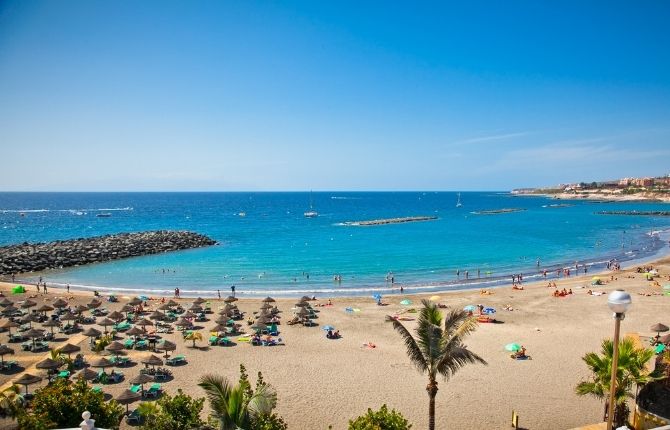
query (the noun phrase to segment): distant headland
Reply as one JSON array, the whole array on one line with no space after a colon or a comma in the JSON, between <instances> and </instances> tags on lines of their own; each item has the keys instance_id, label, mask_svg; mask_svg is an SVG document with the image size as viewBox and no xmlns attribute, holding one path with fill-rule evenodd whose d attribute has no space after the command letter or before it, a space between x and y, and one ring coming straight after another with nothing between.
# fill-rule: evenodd
<instances>
[{"instance_id":1,"label":"distant headland","mask_svg":"<svg viewBox=\"0 0 670 430\"><path fill-rule=\"evenodd\" d=\"M0 274L13 274L76 266L93 263L180 250L216 245L216 241L206 236L197 233L185 231L168 231L162 230L136 233L127 233L32 244L26 242L22 244L0 247Z\"/></svg>"},{"instance_id":2,"label":"distant headland","mask_svg":"<svg viewBox=\"0 0 670 430\"><path fill-rule=\"evenodd\" d=\"M670 175L659 177L627 178L599 182L563 184L554 187L538 188L524 188L512 190L513 195L526 196L530 195L547 196L557 199L579 199L617 201L653 201L670 203Z\"/></svg>"}]
</instances>

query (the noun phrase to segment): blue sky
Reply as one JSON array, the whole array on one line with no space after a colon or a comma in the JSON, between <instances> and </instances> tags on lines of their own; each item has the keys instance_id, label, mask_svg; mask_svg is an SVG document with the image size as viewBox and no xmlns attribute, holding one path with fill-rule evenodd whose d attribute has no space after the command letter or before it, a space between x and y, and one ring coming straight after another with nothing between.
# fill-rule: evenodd
<instances>
[{"instance_id":1,"label":"blue sky","mask_svg":"<svg viewBox=\"0 0 670 430\"><path fill-rule=\"evenodd\" d=\"M0 146L3 157L0 190L485 190L670 173L670 4L666 1L630 2L492 2L428 3L317 1L294 2L216 1L4 1L0 1Z\"/></svg>"}]
</instances>

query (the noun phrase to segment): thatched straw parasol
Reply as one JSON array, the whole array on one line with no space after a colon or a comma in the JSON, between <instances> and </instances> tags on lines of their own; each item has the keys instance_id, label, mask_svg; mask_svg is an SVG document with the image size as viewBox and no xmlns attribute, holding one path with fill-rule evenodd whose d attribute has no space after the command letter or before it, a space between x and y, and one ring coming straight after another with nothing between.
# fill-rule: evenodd
<instances>
[{"instance_id":1,"label":"thatched straw parasol","mask_svg":"<svg viewBox=\"0 0 670 430\"><path fill-rule=\"evenodd\" d=\"M0 362L3 366L4 364L4 355L10 354L14 354L15 350L11 348L6 345L2 344L4 345L0 345Z\"/></svg>"},{"instance_id":2,"label":"thatched straw parasol","mask_svg":"<svg viewBox=\"0 0 670 430\"><path fill-rule=\"evenodd\" d=\"M139 361L141 362L141 363L146 365L147 366L151 365L152 366L159 366L163 365L163 360L160 358L152 354L152 355L149 356Z\"/></svg>"},{"instance_id":3,"label":"thatched straw parasol","mask_svg":"<svg viewBox=\"0 0 670 430\"><path fill-rule=\"evenodd\" d=\"M129 404L134 402L140 399L142 394L138 392L133 392L126 388L120 395L116 397L117 402L121 403L126 405L127 409L126 413L130 412L129 411Z\"/></svg>"},{"instance_id":4,"label":"thatched straw parasol","mask_svg":"<svg viewBox=\"0 0 670 430\"><path fill-rule=\"evenodd\" d=\"M67 354L69 358L72 353L78 352L82 349L79 346L68 343L62 347L57 350L61 353L66 354Z\"/></svg>"},{"instance_id":5,"label":"thatched straw parasol","mask_svg":"<svg viewBox=\"0 0 670 430\"><path fill-rule=\"evenodd\" d=\"M199 305L206 302L206 300L200 297L197 297L193 302L193 304L195 304Z\"/></svg>"},{"instance_id":6,"label":"thatched straw parasol","mask_svg":"<svg viewBox=\"0 0 670 430\"><path fill-rule=\"evenodd\" d=\"M0 299L0 307L6 307L14 304L13 303L13 302L5 297L3 297L1 301Z\"/></svg>"},{"instance_id":7,"label":"thatched straw parasol","mask_svg":"<svg viewBox=\"0 0 670 430\"><path fill-rule=\"evenodd\" d=\"M128 330L124 333L128 336L136 336L141 335L145 333L145 331L135 325Z\"/></svg>"},{"instance_id":8,"label":"thatched straw parasol","mask_svg":"<svg viewBox=\"0 0 670 430\"><path fill-rule=\"evenodd\" d=\"M90 327L88 328L82 332L83 335L89 337L94 338L98 337L103 333L99 331L99 330L92 327Z\"/></svg>"},{"instance_id":9,"label":"thatched straw parasol","mask_svg":"<svg viewBox=\"0 0 670 430\"><path fill-rule=\"evenodd\" d=\"M1 328L5 328L9 330L9 335L13 334L11 332L11 328L19 327L21 325L11 320L8 320L6 321L0 325Z\"/></svg>"},{"instance_id":10,"label":"thatched straw parasol","mask_svg":"<svg viewBox=\"0 0 670 430\"><path fill-rule=\"evenodd\" d=\"M31 385L39 382L43 379L42 378L38 376L26 373L24 373L20 378L13 382L16 384L25 386L25 393L27 396L28 392L28 385Z\"/></svg>"},{"instance_id":11,"label":"thatched straw parasol","mask_svg":"<svg viewBox=\"0 0 670 430\"><path fill-rule=\"evenodd\" d=\"M132 384L139 384L141 387L142 394L144 394L144 384L150 382L154 381L154 377L143 373L140 373L139 375L133 378L129 381Z\"/></svg>"},{"instance_id":12,"label":"thatched straw parasol","mask_svg":"<svg viewBox=\"0 0 670 430\"><path fill-rule=\"evenodd\" d=\"M163 340L163 341L158 343L156 347L157 350L160 350L165 351L165 355L166 359L169 355L168 352L176 350L176 344L173 343L167 340Z\"/></svg>"},{"instance_id":13,"label":"thatched straw parasol","mask_svg":"<svg viewBox=\"0 0 670 430\"><path fill-rule=\"evenodd\" d=\"M60 298L58 298L51 304L56 308L63 308L68 306L68 302Z\"/></svg>"},{"instance_id":14,"label":"thatched straw parasol","mask_svg":"<svg viewBox=\"0 0 670 430\"><path fill-rule=\"evenodd\" d=\"M37 363L35 367L38 369L54 370L62 366L64 364L59 361L56 361L50 358L48 358L44 360Z\"/></svg>"},{"instance_id":15,"label":"thatched straw parasol","mask_svg":"<svg viewBox=\"0 0 670 430\"><path fill-rule=\"evenodd\" d=\"M264 299L263 300L264 303L268 303L275 302L277 301L271 297L270 298L269 296Z\"/></svg>"},{"instance_id":16,"label":"thatched straw parasol","mask_svg":"<svg viewBox=\"0 0 670 430\"><path fill-rule=\"evenodd\" d=\"M96 299L92 299L86 306L90 309L94 309L100 307L102 304L102 302Z\"/></svg>"},{"instance_id":17,"label":"thatched straw parasol","mask_svg":"<svg viewBox=\"0 0 670 430\"><path fill-rule=\"evenodd\" d=\"M149 315L149 319L153 320L157 320L161 321L165 319L165 314L162 314L164 313L158 311L154 311Z\"/></svg>"},{"instance_id":18,"label":"thatched straw parasol","mask_svg":"<svg viewBox=\"0 0 670 430\"><path fill-rule=\"evenodd\" d=\"M74 313L78 314L82 314L84 312L88 310L89 309L85 306L81 305L77 305L72 309Z\"/></svg>"},{"instance_id":19,"label":"thatched straw parasol","mask_svg":"<svg viewBox=\"0 0 670 430\"><path fill-rule=\"evenodd\" d=\"M55 320L48 320L41 325L44 327L49 327L51 331L52 334L54 334L54 327L59 327L61 323Z\"/></svg>"},{"instance_id":20,"label":"thatched straw parasol","mask_svg":"<svg viewBox=\"0 0 670 430\"><path fill-rule=\"evenodd\" d=\"M54 309L54 307L47 304L44 304L42 305L35 310L38 312L42 312L46 314L46 312L53 311Z\"/></svg>"},{"instance_id":21,"label":"thatched straw parasol","mask_svg":"<svg viewBox=\"0 0 670 430\"><path fill-rule=\"evenodd\" d=\"M234 302L238 300L237 298L232 296L228 296L228 297L224 299L225 304L226 303L230 303Z\"/></svg>"},{"instance_id":22,"label":"thatched straw parasol","mask_svg":"<svg viewBox=\"0 0 670 430\"><path fill-rule=\"evenodd\" d=\"M87 368L82 369L76 376L77 378L81 378L88 381L95 380L98 376L98 372L95 371L87 367Z\"/></svg>"},{"instance_id":23,"label":"thatched straw parasol","mask_svg":"<svg viewBox=\"0 0 670 430\"><path fill-rule=\"evenodd\" d=\"M120 321L124 319L126 319L125 318L124 314L118 311L112 311L107 317L112 320L118 323Z\"/></svg>"},{"instance_id":24,"label":"thatched straw parasol","mask_svg":"<svg viewBox=\"0 0 670 430\"><path fill-rule=\"evenodd\" d=\"M69 321L76 320L77 318L77 316L70 312L68 312L63 315L59 317L60 321Z\"/></svg>"},{"instance_id":25,"label":"thatched straw parasol","mask_svg":"<svg viewBox=\"0 0 670 430\"><path fill-rule=\"evenodd\" d=\"M28 299L29 300L25 300L20 306L21 308L26 309L33 307L37 305L37 303L33 301Z\"/></svg>"},{"instance_id":26,"label":"thatched straw parasol","mask_svg":"<svg viewBox=\"0 0 670 430\"><path fill-rule=\"evenodd\" d=\"M110 367L114 365L110 360L104 357L101 357L91 362L91 367L102 367L103 369L107 367Z\"/></svg>"},{"instance_id":27,"label":"thatched straw parasol","mask_svg":"<svg viewBox=\"0 0 670 430\"><path fill-rule=\"evenodd\" d=\"M132 306L137 306L143 303L143 301L138 297L134 297L127 303Z\"/></svg>"}]
</instances>

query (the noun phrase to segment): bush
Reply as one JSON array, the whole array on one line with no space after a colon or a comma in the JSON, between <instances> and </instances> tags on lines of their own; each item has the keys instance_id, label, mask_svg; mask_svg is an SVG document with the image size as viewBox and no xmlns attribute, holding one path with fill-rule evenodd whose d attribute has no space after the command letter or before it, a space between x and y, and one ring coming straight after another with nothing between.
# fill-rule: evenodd
<instances>
[{"instance_id":1,"label":"bush","mask_svg":"<svg viewBox=\"0 0 670 430\"><path fill-rule=\"evenodd\" d=\"M389 413L387 406L384 404L379 411L376 412L369 409L366 415L360 416L354 420L350 420L348 430L408 430L412 427L405 418L399 413L392 409Z\"/></svg>"},{"instance_id":2,"label":"bush","mask_svg":"<svg viewBox=\"0 0 670 430\"><path fill-rule=\"evenodd\" d=\"M178 394L173 397L165 393L157 402L142 403L138 409L144 420L143 424L140 428L148 430L187 430L199 427L204 424L200 418L200 414L203 408L204 398L195 399L185 394L179 389Z\"/></svg>"},{"instance_id":3,"label":"bush","mask_svg":"<svg viewBox=\"0 0 670 430\"><path fill-rule=\"evenodd\" d=\"M114 400L106 402L102 393L94 393L85 380L79 380L73 383L64 379L59 379L49 385L35 391L31 409L20 414L18 418L19 429L36 430L50 428L60 428L77 427L82 420L81 413L88 410L96 421L96 425L104 428L117 429L123 414L123 408Z\"/></svg>"},{"instance_id":4,"label":"bush","mask_svg":"<svg viewBox=\"0 0 670 430\"><path fill-rule=\"evenodd\" d=\"M251 426L249 430L287 430L287 425L280 416L273 413L270 415L263 415L258 417L253 421Z\"/></svg>"},{"instance_id":5,"label":"bush","mask_svg":"<svg viewBox=\"0 0 670 430\"><path fill-rule=\"evenodd\" d=\"M98 339L95 342L93 349L94 352L99 352L103 351L105 347L109 345L113 340L113 336L110 334L106 334L108 335L103 335Z\"/></svg>"}]
</instances>

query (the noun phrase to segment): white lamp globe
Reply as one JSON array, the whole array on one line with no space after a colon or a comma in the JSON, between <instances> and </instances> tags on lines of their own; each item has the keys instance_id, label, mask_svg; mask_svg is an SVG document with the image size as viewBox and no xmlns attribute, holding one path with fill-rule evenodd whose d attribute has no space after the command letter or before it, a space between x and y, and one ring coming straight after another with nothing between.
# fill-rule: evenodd
<instances>
[{"instance_id":1,"label":"white lamp globe","mask_svg":"<svg viewBox=\"0 0 670 430\"><path fill-rule=\"evenodd\" d=\"M624 314L632 303L631 296L626 292L622 290L613 290L608 297L608 306L614 313L619 314Z\"/></svg>"}]
</instances>

